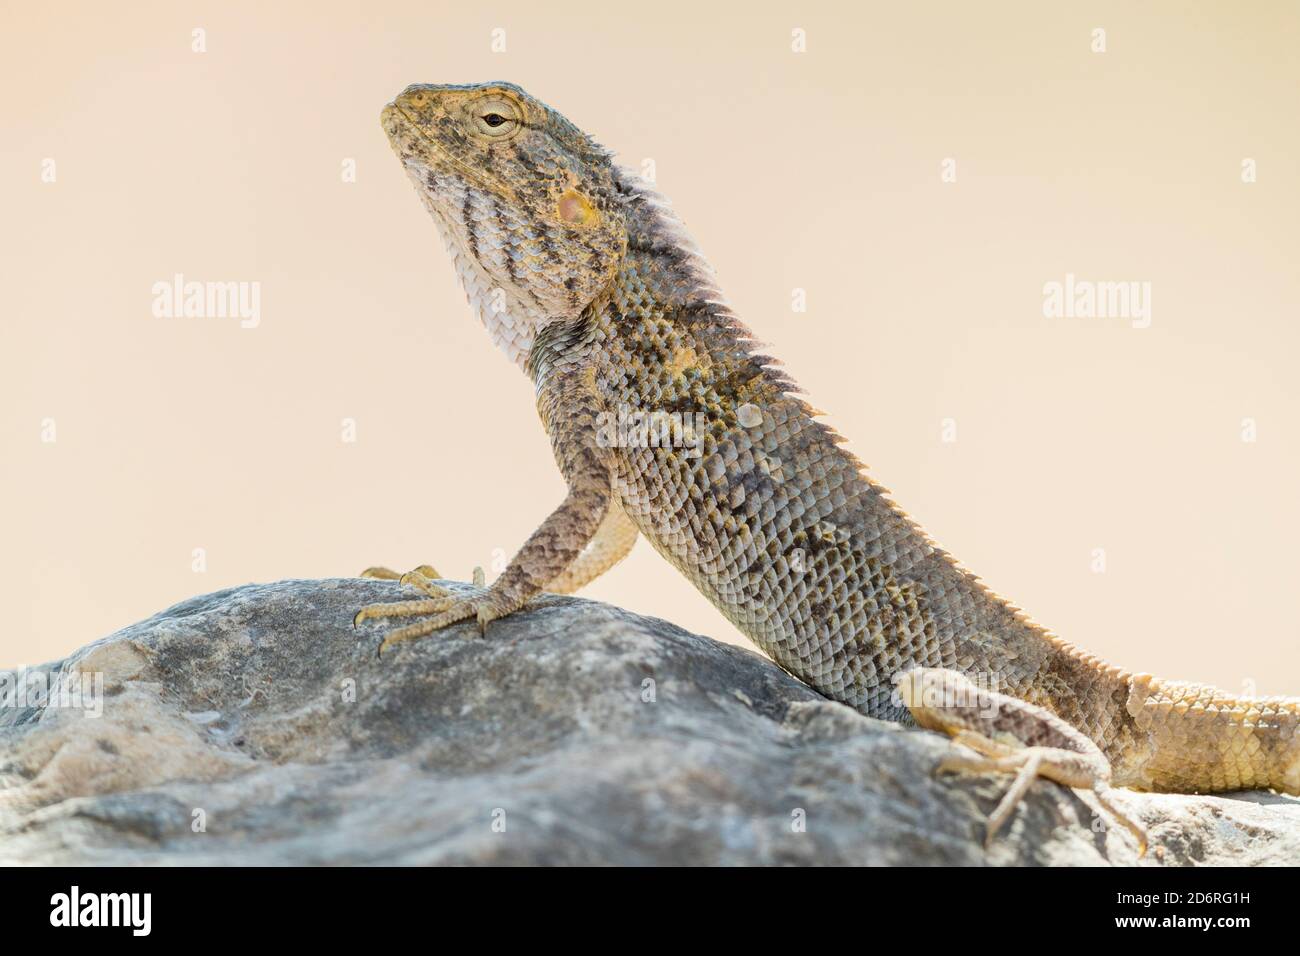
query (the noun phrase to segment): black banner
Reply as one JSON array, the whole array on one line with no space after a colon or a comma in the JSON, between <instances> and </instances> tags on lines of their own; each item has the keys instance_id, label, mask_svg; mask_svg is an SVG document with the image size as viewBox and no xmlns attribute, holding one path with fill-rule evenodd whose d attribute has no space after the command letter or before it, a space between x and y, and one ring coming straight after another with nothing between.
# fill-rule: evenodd
<instances>
[{"instance_id":1,"label":"black banner","mask_svg":"<svg viewBox=\"0 0 1300 956\"><path fill-rule=\"evenodd\" d=\"M1227 947L1246 933L1295 942L1297 901L1287 871L1256 869L811 869L699 871L675 869L655 870L391 869L93 869L33 868L0 870L6 942L12 946L32 936L114 937L118 940L248 941L250 934L292 935L296 942L370 942L396 927L442 926L446 946L474 927L499 944L513 929L533 942L592 935L601 925L612 925L627 941L713 938L730 947L751 937L760 944L781 924L814 946L824 934L852 938L888 933L903 947L938 943L986 946L995 951L1014 939L1018 944L1130 938L1144 946L1165 937L1177 945L1193 934Z\"/></svg>"}]
</instances>

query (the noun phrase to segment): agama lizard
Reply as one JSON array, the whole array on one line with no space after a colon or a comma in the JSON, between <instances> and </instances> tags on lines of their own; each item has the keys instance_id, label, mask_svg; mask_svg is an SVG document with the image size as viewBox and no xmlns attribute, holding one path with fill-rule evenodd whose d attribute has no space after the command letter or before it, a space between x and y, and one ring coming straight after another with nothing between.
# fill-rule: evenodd
<instances>
[{"instance_id":1,"label":"agama lizard","mask_svg":"<svg viewBox=\"0 0 1300 956\"><path fill-rule=\"evenodd\" d=\"M625 556L640 533L775 662L825 695L876 718L907 719L954 735L982 755L948 762L970 770L1017 771L1017 780L991 821L990 836L1037 774L1106 795L1108 785L1153 790L1205 792L1266 787L1300 795L1300 699L1236 697L1215 688L1126 672L1065 643L983 586L889 499L769 356L758 354L753 336L726 305L708 265L664 199L564 117L511 83L411 86L382 110L382 126L441 232L472 307L498 346L535 382L538 409L569 491L491 586L453 595L427 566L404 575L372 568L371 576L398 578L423 593L420 599L365 607L356 618L414 618L384 638L381 650L474 617L480 626L522 608L539 593L575 591ZM1106 804L1142 839L1142 828L1106 799ZM627 419L650 425L638 431L610 427Z\"/></svg>"}]
</instances>

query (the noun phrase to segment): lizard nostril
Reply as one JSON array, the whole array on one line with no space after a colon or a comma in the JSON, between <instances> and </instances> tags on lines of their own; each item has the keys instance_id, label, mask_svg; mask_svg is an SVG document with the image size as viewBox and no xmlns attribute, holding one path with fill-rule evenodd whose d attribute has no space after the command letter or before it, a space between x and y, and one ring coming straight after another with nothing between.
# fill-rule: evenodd
<instances>
[{"instance_id":1,"label":"lizard nostril","mask_svg":"<svg viewBox=\"0 0 1300 956\"><path fill-rule=\"evenodd\" d=\"M427 87L419 84L414 84L405 88L393 101L395 106L420 107L427 102L429 94Z\"/></svg>"}]
</instances>

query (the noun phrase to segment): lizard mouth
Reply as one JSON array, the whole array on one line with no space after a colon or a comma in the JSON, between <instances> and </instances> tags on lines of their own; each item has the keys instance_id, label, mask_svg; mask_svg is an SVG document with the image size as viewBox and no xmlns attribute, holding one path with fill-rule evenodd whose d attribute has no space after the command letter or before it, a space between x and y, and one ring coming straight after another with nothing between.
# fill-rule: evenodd
<instances>
[{"instance_id":1,"label":"lizard mouth","mask_svg":"<svg viewBox=\"0 0 1300 956\"><path fill-rule=\"evenodd\" d=\"M381 112L381 124L394 150L410 172L421 173L420 179L432 190L432 173L451 171L474 186L485 191L495 192L491 185L484 180L480 173L449 152L433 137L428 134L418 119L394 101L385 105Z\"/></svg>"}]
</instances>

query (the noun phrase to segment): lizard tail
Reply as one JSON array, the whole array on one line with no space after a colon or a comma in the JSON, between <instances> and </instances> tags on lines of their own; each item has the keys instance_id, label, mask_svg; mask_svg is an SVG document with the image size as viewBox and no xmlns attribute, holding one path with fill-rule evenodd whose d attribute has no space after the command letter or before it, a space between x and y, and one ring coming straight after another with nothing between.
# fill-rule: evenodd
<instances>
[{"instance_id":1,"label":"lizard tail","mask_svg":"<svg viewBox=\"0 0 1300 956\"><path fill-rule=\"evenodd\" d=\"M1135 746L1123 748L1114 770L1116 784L1163 791L1208 792L1268 788L1300 796L1300 699L1280 697L1236 697L1212 686L1160 680L1146 674L1129 676L1126 709Z\"/></svg>"}]
</instances>

